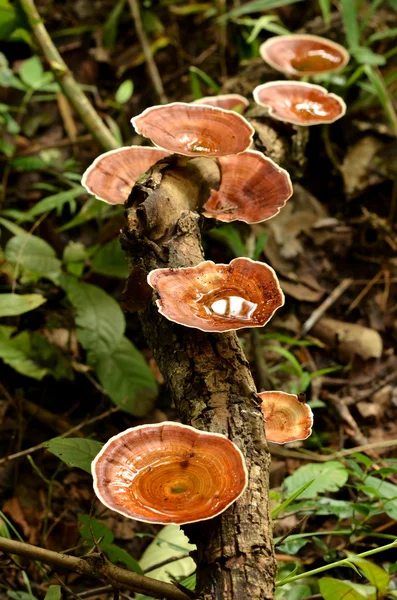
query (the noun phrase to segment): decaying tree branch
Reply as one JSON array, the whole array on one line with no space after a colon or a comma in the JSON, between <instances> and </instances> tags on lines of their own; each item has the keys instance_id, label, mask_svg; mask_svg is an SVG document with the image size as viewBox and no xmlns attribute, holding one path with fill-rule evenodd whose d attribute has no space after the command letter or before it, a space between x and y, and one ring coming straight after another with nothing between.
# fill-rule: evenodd
<instances>
[{"instance_id":1,"label":"decaying tree branch","mask_svg":"<svg viewBox=\"0 0 397 600\"><path fill-rule=\"evenodd\" d=\"M197 594L206 600L270 600L273 596L276 565L272 545L272 534L268 502L268 473L270 460L265 437L263 418L256 397L256 390L248 364L235 333L209 334L172 323L161 316L151 299L152 292L145 282L147 273L154 268L194 266L203 260L199 222L200 218L195 210L208 198L208 190L219 186L219 171L215 161L203 158L191 159L175 156L157 164L139 185L135 186L127 203L127 224L122 235L122 244L129 258L131 271L124 294L124 306L128 311L145 307L140 314L145 335L169 388L182 421L203 430L226 434L242 451L246 459L249 476L249 485L242 497L218 518L185 527L190 540L197 544Z\"/></svg>"},{"instance_id":2,"label":"decaying tree branch","mask_svg":"<svg viewBox=\"0 0 397 600\"><path fill-rule=\"evenodd\" d=\"M32 560L39 561L56 569L75 572L104 581L112 583L116 588L120 587L161 599L174 600L190 600L190 597L174 585L150 578L116 566L105 560L103 556L97 555L89 555L79 558L59 553L22 542L0 537L0 552L17 555Z\"/></svg>"}]
</instances>

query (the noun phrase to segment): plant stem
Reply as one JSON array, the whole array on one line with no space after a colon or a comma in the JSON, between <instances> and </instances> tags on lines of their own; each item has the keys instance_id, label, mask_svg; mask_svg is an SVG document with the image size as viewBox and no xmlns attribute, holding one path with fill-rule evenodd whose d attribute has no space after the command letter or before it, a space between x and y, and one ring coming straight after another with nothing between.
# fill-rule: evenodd
<instances>
[{"instance_id":1,"label":"plant stem","mask_svg":"<svg viewBox=\"0 0 397 600\"><path fill-rule=\"evenodd\" d=\"M287 577L280 581L276 583L276 587L279 587L288 583L291 583L300 579L312 576L326 571L334 568L346 566L350 566L353 561L352 559L346 558L324 566L295 576ZM391 543L381 547L372 549L362 553L355 556L355 558L363 558L388 550L397 546L397 539Z\"/></svg>"},{"instance_id":2,"label":"plant stem","mask_svg":"<svg viewBox=\"0 0 397 600\"><path fill-rule=\"evenodd\" d=\"M185 593L174 585L153 579L118 567L110 563L104 563L100 555L97 559L93 556L79 558L59 553L25 543L0 537L0 551L6 554L15 554L31 560L36 560L53 567L82 574L91 577L108 581L135 592L151 596L155 598L165 598L169 600L191 600Z\"/></svg>"},{"instance_id":3,"label":"plant stem","mask_svg":"<svg viewBox=\"0 0 397 600\"><path fill-rule=\"evenodd\" d=\"M83 92L65 63L51 39L42 21L35 5L34 0L21 0L22 7L26 14L28 21L42 52L49 64L65 96L84 124L104 150L108 150L115 149L119 147L117 140L103 122Z\"/></svg>"},{"instance_id":4,"label":"plant stem","mask_svg":"<svg viewBox=\"0 0 397 600\"><path fill-rule=\"evenodd\" d=\"M138 1L136 0L128 0L135 25L137 35L139 39L145 58L152 83L160 100L161 104L166 104L168 100L164 91L163 85L155 62L153 56L150 45L143 27Z\"/></svg>"}]
</instances>

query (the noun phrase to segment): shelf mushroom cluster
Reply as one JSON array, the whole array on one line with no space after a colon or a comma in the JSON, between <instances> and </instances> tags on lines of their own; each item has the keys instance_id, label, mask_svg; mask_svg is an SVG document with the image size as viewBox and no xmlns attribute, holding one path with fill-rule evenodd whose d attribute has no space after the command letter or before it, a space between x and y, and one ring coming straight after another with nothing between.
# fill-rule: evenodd
<instances>
[{"instance_id":1,"label":"shelf mushroom cluster","mask_svg":"<svg viewBox=\"0 0 397 600\"><path fill-rule=\"evenodd\" d=\"M125 203L139 177L156 163L175 153L191 157L201 156L217 159L222 181L218 190L212 190L202 209L203 216L226 222L238 220L248 223L258 223L275 216L292 195L292 185L287 172L261 153L250 149L254 130L243 116L249 102L237 93L198 100L190 104L177 102L149 108L131 120L135 130L152 141L156 147L131 146L100 155L84 174L82 184L100 199L111 204ZM236 445L222 435L199 431L191 427L166 421L158 425L145 425L129 429L110 439L93 462L94 488L101 501L110 508L128 517L147 522L184 524L211 518L221 513L243 493L247 483L247 471L242 453ZM175 269L157 269L148 274L148 283L156 291L158 311L168 319L184 326L217 333L265 325L285 300L274 270L264 263L238 257L228 265L205 261L194 267ZM342 99L318 85L289 80L265 83L254 89L255 102L268 108L269 116L296 125L310 125L333 122L344 115L346 107ZM313 35L290 35L271 38L260 47L261 55L271 66L289 76L306 76L340 70L350 60L346 50L334 42ZM268 442L280 444L305 439L311 434L313 416L309 406L298 396L277 391L259 393Z\"/></svg>"}]
</instances>

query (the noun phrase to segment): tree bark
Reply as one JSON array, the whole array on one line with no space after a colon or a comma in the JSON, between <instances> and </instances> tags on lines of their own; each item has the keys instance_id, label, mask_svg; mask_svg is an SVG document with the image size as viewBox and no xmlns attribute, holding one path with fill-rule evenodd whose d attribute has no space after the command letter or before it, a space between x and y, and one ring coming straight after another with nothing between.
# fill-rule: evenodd
<instances>
[{"instance_id":1,"label":"tree bark","mask_svg":"<svg viewBox=\"0 0 397 600\"><path fill-rule=\"evenodd\" d=\"M152 291L145 282L147 273L154 268L193 266L204 260L201 244L200 217L195 211L208 197L209 188L219 187L219 172L216 162L210 159L190 159L175 156L156 165L140 184L135 186L127 202L127 223L120 239L129 259L131 271L124 293L124 305L127 310L141 309L140 316L144 333L171 393L181 420L199 429L225 434L240 448L245 457L249 475L248 488L239 500L217 518L185 527L187 535L197 546L197 593L206 600L269 600L273 598L276 566L272 543L272 530L269 512L268 479L270 457L266 443L263 419L250 369L235 332L211 334L173 324L159 314L152 298Z\"/></svg>"}]
</instances>

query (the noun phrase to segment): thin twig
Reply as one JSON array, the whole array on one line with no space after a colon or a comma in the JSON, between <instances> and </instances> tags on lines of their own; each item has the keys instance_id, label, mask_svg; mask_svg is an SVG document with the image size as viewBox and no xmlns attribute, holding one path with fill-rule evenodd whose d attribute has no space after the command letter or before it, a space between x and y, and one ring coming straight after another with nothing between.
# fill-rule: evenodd
<instances>
[{"instance_id":1,"label":"thin twig","mask_svg":"<svg viewBox=\"0 0 397 600\"><path fill-rule=\"evenodd\" d=\"M168 100L164 91L163 85L155 62L153 56L149 42L145 33L141 17L138 1L136 0L128 0L135 25L136 30L148 68L149 74L157 94L160 100L161 104L166 104Z\"/></svg>"},{"instance_id":2,"label":"thin twig","mask_svg":"<svg viewBox=\"0 0 397 600\"><path fill-rule=\"evenodd\" d=\"M397 439L392 439L369 443L353 447L353 448L343 450L325 455L307 451L291 450L283 448L270 444L269 447L271 454L278 456L289 458L297 458L301 460L309 460L315 462L325 462L337 460L350 456L356 453L395 447L397 446Z\"/></svg>"},{"instance_id":3,"label":"thin twig","mask_svg":"<svg viewBox=\"0 0 397 600\"><path fill-rule=\"evenodd\" d=\"M31 560L36 560L57 569L62 569L70 572L74 572L98 579L105 579L114 585L123 587L138 593L142 593L157 598L165 598L169 600L189 600L188 596L174 585L150 578L116 566L110 563L103 563L102 559L91 556L87 559L74 557L52 551L25 543L0 537L0 551L6 554L15 554Z\"/></svg>"},{"instance_id":4,"label":"thin twig","mask_svg":"<svg viewBox=\"0 0 397 600\"><path fill-rule=\"evenodd\" d=\"M302 327L302 335L308 333L317 322L330 307L348 288L352 284L352 279L348 278L341 281L341 282L312 314L305 322Z\"/></svg>"},{"instance_id":5,"label":"thin twig","mask_svg":"<svg viewBox=\"0 0 397 600\"><path fill-rule=\"evenodd\" d=\"M52 41L41 19L35 4L34 0L21 0L21 4L26 14L30 26L34 35L58 82L70 104L79 116L81 120L104 150L109 150L118 148L119 144L111 132L105 125L74 78Z\"/></svg>"}]
</instances>

